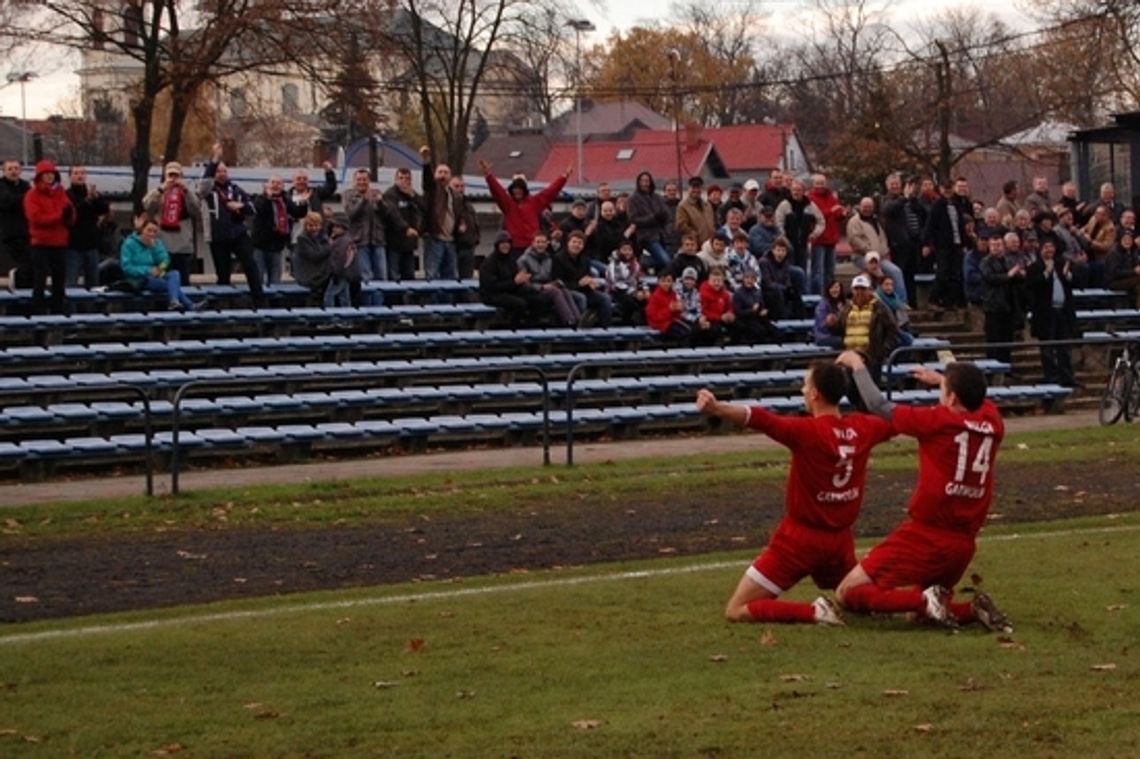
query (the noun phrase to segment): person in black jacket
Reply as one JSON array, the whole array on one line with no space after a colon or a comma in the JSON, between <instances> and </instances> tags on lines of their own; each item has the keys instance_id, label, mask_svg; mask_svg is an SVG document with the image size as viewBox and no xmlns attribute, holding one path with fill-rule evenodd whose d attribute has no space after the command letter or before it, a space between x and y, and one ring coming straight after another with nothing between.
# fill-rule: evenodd
<instances>
[{"instance_id":1,"label":"person in black jacket","mask_svg":"<svg viewBox=\"0 0 1140 759\"><path fill-rule=\"evenodd\" d=\"M922 253L924 257L933 256L935 268L935 282L931 297L931 303L946 309L966 306L962 277L964 251L975 244L969 231L973 210L967 194L968 190L966 180L960 179L953 183L945 183L942 188L942 194L931 206L922 237Z\"/></svg>"},{"instance_id":2,"label":"person in black jacket","mask_svg":"<svg viewBox=\"0 0 1140 759\"><path fill-rule=\"evenodd\" d=\"M475 264L475 250L481 239L480 231L475 210L472 204L465 194L465 184L462 176L452 176L449 181L452 191L456 196L459 209L459 215L454 236L457 255L457 279L469 279L474 276Z\"/></svg>"},{"instance_id":3,"label":"person in black jacket","mask_svg":"<svg viewBox=\"0 0 1140 759\"><path fill-rule=\"evenodd\" d=\"M891 259L902 271L908 303L912 309L917 307L917 290L915 279L921 254L921 240L927 217L926 210L917 199L917 187L913 181L903 184L899 174L892 174L886 181L887 194L882 203L882 213Z\"/></svg>"},{"instance_id":4,"label":"person in black jacket","mask_svg":"<svg viewBox=\"0 0 1140 759\"><path fill-rule=\"evenodd\" d=\"M512 239L509 233L502 230L495 239L493 249L484 259L479 269L479 293L482 303L501 309L513 328L532 323L543 309L541 296L535 291L518 282L518 254L512 251Z\"/></svg>"},{"instance_id":5,"label":"person in black jacket","mask_svg":"<svg viewBox=\"0 0 1140 759\"><path fill-rule=\"evenodd\" d=\"M30 188L30 184L20 176L22 168L21 163L18 159L6 159L3 163L3 176L0 176L0 254L0 258L5 268L14 267L8 272L10 289L17 287L31 287L32 283L30 260L28 255L29 245L28 225L23 208L23 198Z\"/></svg>"},{"instance_id":6,"label":"person in black jacket","mask_svg":"<svg viewBox=\"0 0 1140 759\"><path fill-rule=\"evenodd\" d=\"M672 256L665 248L663 243L666 227L671 217L670 211L664 200L657 192L652 174L646 170L637 175L635 192L630 195L628 203L628 214L630 223L635 227L634 240L639 249L648 252L650 259L650 264L656 273L666 269L670 264Z\"/></svg>"},{"instance_id":7,"label":"person in black jacket","mask_svg":"<svg viewBox=\"0 0 1140 759\"><path fill-rule=\"evenodd\" d=\"M1043 341L1072 339L1076 334L1076 317L1073 303L1071 263L1056 257L1056 243L1051 239L1045 239L1040 246L1038 259L1028 266L1025 277L1033 311L1030 328L1032 336ZM1070 345L1056 346L1040 346L1040 353L1045 382L1060 384L1067 387L1077 386L1072 367Z\"/></svg>"},{"instance_id":8,"label":"person in black jacket","mask_svg":"<svg viewBox=\"0 0 1140 759\"><path fill-rule=\"evenodd\" d=\"M278 176L271 176L265 185L263 194L256 196L253 201L254 213L251 238L254 250L254 258L258 269L257 274L269 286L281 283L283 251L291 239L293 220L303 218L308 211L307 201L301 205L295 204L291 196L284 192L283 180Z\"/></svg>"},{"instance_id":9,"label":"person in black jacket","mask_svg":"<svg viewBox=\"0 0 1140 759\"><path fill-rule=\"evenodd\" d=\"M584 253L586 238L582 231L574 230L567 235L564 246L553 258L553 277L563 282L570 291L573 298L578 302L579 310L585 314L589 311L593 313L593 319L586 319L602 327L609 327L612 322L613 302L592 273L588 256Z\"/></svg>"},{"instance_id":10,"label":"person in black jacket","mask_svg":"<svg viewBox=\"0 0 1140 759\"><path fill-rule=\"evenodd\" d=\"M1010 265L1005 256L1004 241L997 236L989 239L989 255L982 261L980 266L984 287L982 306L984 314L984 333L986 343L1008 343L1013 341L1015 321L1021 318L1017 313L1013 284L1026 274L1019 265ZM986 350L988 358L1009 363L1011 359L1011 349L1007 347L991 347Z\"/></svg>"},{"instance_id":11,"label":"person in black jacket","mask_svg":"<svg viewBox=\"0 0 1140 759\"><path fill-rule=\"evenodd\" d=\"M203 177L199 184L198 193L203 202L205 215L208 220L209 247L218 285L227 285L231 282L233 259L237 259L245 274L255 308L266 305L262 282L253 253L253 247L245 220L255 212L252 200L246 192L229 178L227 165L221 161L222 145L215 144L211 161L206 163Z\"/></svg>"},{"instance_id":12,"label":"person in black jacket","mask_svg":"<svg viewBox=\"0 0 1140 759\"><path fill-rule=\"evenodd\" d=\"M76 222L70 229L65 278L68 287L78 286L80 271L83 275L84 287L89 290L99 284L99 223L101 218L110 212L109 204L98 194L95 185L87 185L87 169L81 166L72 166L69 171L69 186L67 193L76 211Z\"/></svg>"},{"instance_id":13,"label":"person in black jacket","mask_svg":"<svg viewBox=\"0 0 1140 759\"><path fill-rule=\"evenodd\" d=\"M399 234L397 229L388 229L386 235L387 272L389 279L397 281L416 279L416 263L415 258L420 239L418 235L424 232L425 209L423 196L416 192L410 169L401 167L395 171L395 183L383 193L383 200L398 213L406 227L417 231L417 236Z\"/></svg>"}]
</instances>

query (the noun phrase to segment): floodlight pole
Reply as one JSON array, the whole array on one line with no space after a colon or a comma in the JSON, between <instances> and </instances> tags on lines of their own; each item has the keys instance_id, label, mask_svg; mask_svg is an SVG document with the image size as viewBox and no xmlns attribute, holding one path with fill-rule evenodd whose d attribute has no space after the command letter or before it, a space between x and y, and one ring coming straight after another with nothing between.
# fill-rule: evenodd
<instances>
[{"instance_id":1,"label":"floodlight pole","mask_svg":"<svg viewBox=\"0 0 1140 759\"><path fill-rule=\"evenodd\" d=\"M36 72L24 71L14 71L8 73L6 78L9 83L13 83L17 82L20 84L21 106L22 157L22 165L26 166L28 161L27 119L26 110L26 83L37 76Z\"/></svg>"},{"instance_id":2,"label":"floodlight pole","mask_svg":"<svg viewBox=\"0 0 1140 759\"><path fill-rule=\"evenodd\" d=\"M581 33L590 32L596 29L595 25L588 19L569 20L566 24L575 30L575 62L576 140L577 180L580 183L584 181L583 156L583 140L581 120L582 95L581 78Z\"/></svg>"}]
</instances>

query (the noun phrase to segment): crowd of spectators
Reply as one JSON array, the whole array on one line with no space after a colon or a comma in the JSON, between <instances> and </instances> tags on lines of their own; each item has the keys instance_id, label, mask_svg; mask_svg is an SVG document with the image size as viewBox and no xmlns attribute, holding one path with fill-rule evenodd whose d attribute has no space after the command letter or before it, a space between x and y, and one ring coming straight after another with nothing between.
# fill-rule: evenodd
<instances>
[{"instance_id":1,"label":"crowd of spectators","mask_svg":"<svg viewBox=\"0 0 1140 759\"><path fill-rule=\"evenodd\" d=\"M822 346L862 349L873 366L894 346L911 343L910 311L916 306L916 274L933 274L930 307L935 310L968 308L979 312L992 357L1008 361L1010 344L1026 326L1041 339L1067 339L1076 335L1072 288L1105 287L1127 293L1140 309L1140 251L1135 238L1136 212L1117 201L1112 184L1102 185L1097 200L1082 203L1070 181L1055 199L1042 176L1024 196L1017 182L1007 182L992 206L970 198L965 178L943 183L890 175L879 198L867 196L847 207L822 174L805 179L775 170L763 185L754 179L724 189L693 176L684 194L676 181L659 182L648 171L637 174L632 193L618 193L601 183L592 202L576 201L560 219L551 210L573 170L534 193L523 176L500 181L489 163L479 164L502 219L502 231L478 268L479 296L517 326L547 322L570 326L647 324L674 341L693 343L777 341L781 320L811 318L803 296L815 293L813 339ZM323 185L311 186L306 171L297 172L291 187L274 175L252 196L232 180L217 145L195 189L187 184L177 161L165 164L161 184L148 193L130 235L108 236L110 207L80 167L71 167L66 190L53 163L42 160L27 183L18 161L6 160L0 184L0 242L17 265L8 282L32 286L35 309L66 313L66 286L106 284L99 259L115 258L114 285L124 289L168 291L171 309L194 308L182 293L198 242L207 241L218 283L229 284L234 258L242 265L255 308L265 303L265 287L281 282L287 254L293 279L309 289L311 305L377 305L381 294L362 287L365 281L414 278L416 252L422 248L425 274L430 280L474 277L480 228L462 179L423 148L420 188L409 170L399 169L392 186L380 192L361 169L343 192L343 214L332 213L337 178L327 163ZM1068 356L1053 350L1041 356L1047 380L1074 384ZM849 292L835 278L836 252L845 242L858 273Z\"/></svg>"}]
</instances>

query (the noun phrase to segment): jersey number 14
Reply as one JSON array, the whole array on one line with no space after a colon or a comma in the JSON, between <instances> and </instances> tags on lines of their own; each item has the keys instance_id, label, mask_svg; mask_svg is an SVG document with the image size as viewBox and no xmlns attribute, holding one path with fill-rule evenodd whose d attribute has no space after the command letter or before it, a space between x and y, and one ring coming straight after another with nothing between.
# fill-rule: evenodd
<instances>
[{"instance_id":1,"label":"jersey number 14","mask_svg":"<svg viewBox=\"0 0 1140 759\"><path fill-rule=\"evenodd\" d=\"M979 484L985 484L991 467L992 457L993 438L989 436L983 436L982 441L969 465L969 470L979 475ZM969 457L969 447L970 435L969 431L964 431L953 438L958 447L957 463L954 478L956 482L963 482L966 476Z\"/></svg>"}]
</instances>

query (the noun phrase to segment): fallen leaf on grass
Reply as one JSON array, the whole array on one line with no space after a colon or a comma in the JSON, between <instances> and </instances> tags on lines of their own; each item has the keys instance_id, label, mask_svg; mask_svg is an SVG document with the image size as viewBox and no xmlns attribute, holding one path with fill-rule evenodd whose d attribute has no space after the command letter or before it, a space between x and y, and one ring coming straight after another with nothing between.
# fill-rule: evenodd
<instances>
[{"instance_id":1,"label":"fallen leaf on grass","mask_svg":"<svg viewBox=\"0 0 1140 759\"><path fill-rule=\"evenodd\" d=\"M825 687L829 689L838 689L842 687L841 683L837 681L826 682Z\"/></svg>"},{"instance_id":2,"label":"fallen leaf on grass","mask_svg":"<svg viewBox=\"0 0 1140 759\"><path fill-rule=\"evenodd\" d=\"M599 720L578 720L571 723L573 727L579 730L592 730L600 727L601 723Z\"/></svg>"},{"instance_id":3,"label":"fallen leaf on grass","mask_svg":"<svg viewBox=\"0 0 1140 759\"><path fill-rule=\"evenodd\" d=\"M974 680L974 678L968 678L963 684L959 686L959 691L967 692L984 690L988 687L984 683L980 683Z\"/></svg>"},{"instance_id":4,"label":"fallen leaf on grass","mask_svg":"<svg viewBox=\"0 0 1140 759\"><path fill-rule=\"evenodd\" d=\"M350 617L343 617L335 620L335 625L339 626L350 623L353 619Z\"/></svg>"},{"instance_id":5,"label":"fallen leaf on grass","mask_svg":"<svg viewBox=\"0 0 1140 759\"><path fill-rule=\"evenodd\" d=\"M723 654L713 654L708 657L710 661L715 662L723 662L728 660L728 656Z\"/></svg>"},{"instance_id":6,"label":"fallen leaf on grass","mask_svg":"<svg viewBox=\"0 0 1140 759\"><path fill-rule=\"evenodd\" d=\"M29 595L24 596L16 596L14 599L16 603L25 604L31 604L38 603L39 601L38 597Z\"/></svg>"},{"instance_id":7,"label":"fallen leaf on grass","mask_svg":"<svg viewBox=\"0 0 1140 759\"><path fill-rule=\"evenodd\" d=\"M242 705L245 710L255 710L263 708L263 704L259 702L253 702Z\"/></svg>"},{"instance_id":8,"label":"fallen leaf on grass","mask_svg":"<svg viewBox=\"0 0 1140 759\"><path fill-rule=\"evenodd\" d=\"M764 630L761 635L759 643L763 646L777 646L777 640L771 630Z\"/></svg>"},{"instance_id":9,"label":"fallen leaf on grass","mask_svg":"<svg viewBox=\"0 0 1140 759\"><path fill-rule=\"evenodd\" d=\"M185 550L177 550L176 555L180 558L187 560L202 560L208 557L206 554L198 554Z\"/></svg>"},{"instance_id":10,"label":"fallen leaf on grass","mask_svg":"<svg viewBox=\"0 0 1140 759\"><path fill-rule=\"evenodd\" d=\"M897 697L909 695L909 691L904 689L886 689L882 692L884 696L893 697Z\"/></svg>"},{"instance_id":11,"label":"fallen leaf on grass","mask_svg":"<svg viewBox=\"0 0 1140 759\"><path fill-rule=\"evenodd\" d=\"M400 673L402 677L409 678L417 676L420 672L417 670L404 670Z\"/></svg>"},{"instance_id":12,"label":"fallen leaf on grass","mask_svg":"<svg viewBox=\"0 0 1140 759\"><path fill-rule=\"evenodd\" d=\"M1111 604L1105 607L1107 612L1113 612L1123 610L1127 608L1127 604L1120 603L1118 604Z\"/></svg>"},{"instance_id":13,"label":"fallen leaf on grass","mask_svg":"<svg viewBox=\"0 0 1140 759\"><path fill-rule=\"evenodd\" d=\"M929 723L924 723L922 724L916 725L913 727L914 731L922 734L929 733L933 730L933 725Z\"/></svg>"},{"instance_id":14,"label":"fallen leaf on grass","mask_svg":"<svg viewBox=\"0 0 1140 759\"><path fill-rule=\"evenodd\" d=\"M800 682L809 679L807 675L803 674L794 673L790 674L780 675L780 680L783 682Z\"/></svg>"},{"instance_id":15,"label":"fallen leaf on grass","mask_svg":"<svg viewBox=\"0 0 1140 759\"><path fill-rule=\"evenodd\" d=\"M255 713L254 718L258 720L267 720L278 719L281 715L277 711L271 710L263 710Z\"/></svg>"},{"instance_id":16,"label":"fallen leaf on grass","mask_svg":"<svg viewBox=\"0 0 1140 759\"><path fill-rule=\"evenodd\" d=\"M25 742L30 743L37 744L42 742L42 737L28 734L29 735L23 735L22 738Z\"/></svg>"},{"instance_id":17,"label":"fallen leaf on grass","mask_svg":"<svg viewBox=\"0 0 1140 759\"><path fill-rule=\"evenodd\" d=\"M420 652L424 649L425 643L424 639L417 638L415 639L410 639L403 650L409 653L416 653Z\"/></svg>"},{"instance_id":18,"label":"fallen leaf on grass","mask_svg":"<svg viewBox=\"0 0 1140 759\"><path fill-rule=\"evenodd\" d=\"M378 689L389 689L399 684L391 681L386 681L380 680L373 683L374 687Z\"/></svg>"},{"instance_id":19,"label":"fallen leaf on grass","mask_svg":"<svg viewBox=\"0 0 1140 759\"><path fill-rule=\"evenodd\" d=\"M241 577L236 577L232 579L235 584L244 584L248 582L247 578Z\"/></svg>"},{"instance_id":20,"label":"fallen leaf on grass","mask_svg":"<svg viewBox=\"0 0 1140 759\"><path fill-rule=\"evenodd\" d=\"M1025 646L1016 642L1012 637L1004 635L997 637L998 644L1002 648L1012 650L1024 650Z\"/></svg>"},{"instance_id":21,"label":"fallen leaf on grass","mask_svg":"<svg viewBox=\"0 0 1140 759\"><path fill-rule=\"evenodd\" d=\"M1027 444L1023 443L1018 443L1015 447L1019 450L1028 450L1029 446Z\"/></svg>"},{"instance_id":22,"label":"fallen leaf on grass","mask_svg":"<svg viewBox=\"0 0 1140 759\"><path fill-rule=\"evenodd\" d=\"M17 735L18 731L16 729L8 728L6 729L0 729L0 736L10 736Z\"/></svg>"},{"instance_id":23,"label":"fallen leaf on grass","mask_svg":"<svg viewBox=\"0 0 1140 759\"><path fill-rule=\"evenodd\" d=\"M471 690L461 690L456 692L456 697L459 699L470 699L475 697L475 691Z\"/></svg>"},{"instance_id":24,"label":"fallen leaf on grass","mask_svg":"<svg viewBox=\"0 0 1140 759\"><path fill-rule=\"evenodd\" d=\"M673 547L663 547L658 549L658 554L675 554L677 551L677 549Z\"/></svg>"},{"instance_id":25,"label":"fallen leaf on grass","mask_svg":"<svg viewBox=\"0 0 1140 759\"><path fill-rule=\"evenodd\" d=\"M1104 663L1106 664L1091 665L1089 670L1096 671L1112 671L1116 669L1116 663Z\"/></svg>"},{"instance_id":26,"label":"fallen leaf on grass","mask_svg":"<svg viewBox=\"0 0 1140 759\"><path fill-rule=\"evenodd\" d=\"M183 750L183 746L178 743L170 743L162 746L150 752L150 756L165 756L181 752Z\"/></svg>"},{"instance_id":27,"label":"fallen leaf on grass","mask_svg":"<svg viewBox=\"0 0 1140 759\"><path fill-rule=\"evenodd\" d=\"M1059 484L1054 487L1055 491L1061 492L1065 492L1070 490L1069 486L1063 484Z\"/></svg>"}]
</instances>

